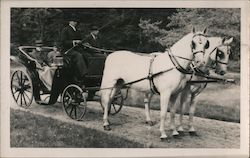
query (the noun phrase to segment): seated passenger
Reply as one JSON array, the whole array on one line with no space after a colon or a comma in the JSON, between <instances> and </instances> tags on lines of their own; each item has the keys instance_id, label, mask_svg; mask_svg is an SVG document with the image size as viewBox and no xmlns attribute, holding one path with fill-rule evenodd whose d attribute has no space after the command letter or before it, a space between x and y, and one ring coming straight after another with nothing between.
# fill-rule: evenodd
<instances>
[{"instance_id":1,"label":"seated passenger","mask_svg":"<svg viewBox=\"0 0 250 158\"><path fill-rule=\"evenodd\" d=\"M55 45L53 48L53 51L49 52L47 55L47 64L52 67L55 66L57 66L57 63L55 62L57 62L56 59L56 58L61 56L61 53L59 52L57 47Z\"/></svg>"},{"instance_id":2,"label":"seated passenger","mask_svg":"<svg viewBox=\"0 0 250 158\"><path fill-rule=\"evenodd\" d=\"M40 80L42 81L46 88L50 91L52 86L52 82L54 77L55 71L57 67L55 67L54 62L55 57L60 55L60 52L56 49L58 48L54 47L53 51L47 53L42 51L42 47L43 45L41 40L37 40L39 41L36 41L36 49L35 49L30 53L29 53L31 57L32 57L37 60L36 61L37 72L38 72Z\"/></svg>"},{"instance_id":3,"label":"seated passenger","mask_svg":"<svg viewBox=\"0 0 250 158\"><path fill-rule=\"evenodd\" d=\"M37 61L36 64L39 68L40 67L44 65L47 59L47 57L46 53L44 53L42 49L43 45L43 44L42 40L36 40L35 43L35 49L31 50L33 51L28 54Z\"/></svg>"}]
</instances>

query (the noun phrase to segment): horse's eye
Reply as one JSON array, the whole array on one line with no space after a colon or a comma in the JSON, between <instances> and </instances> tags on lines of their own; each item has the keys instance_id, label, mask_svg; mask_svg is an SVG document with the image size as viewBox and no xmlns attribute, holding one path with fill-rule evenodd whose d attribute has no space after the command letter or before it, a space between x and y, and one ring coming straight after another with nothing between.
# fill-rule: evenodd
<instances>
[{"instance_id":1,"label":"horse's eye","mask_svg":"<svg viewBox=\"0 0 250 158\"><path fill-rule=\"evenodd\" d=\"M218 53L218 57L223 58L224 54L220 51Z\"/></svg>"}]
</instances>

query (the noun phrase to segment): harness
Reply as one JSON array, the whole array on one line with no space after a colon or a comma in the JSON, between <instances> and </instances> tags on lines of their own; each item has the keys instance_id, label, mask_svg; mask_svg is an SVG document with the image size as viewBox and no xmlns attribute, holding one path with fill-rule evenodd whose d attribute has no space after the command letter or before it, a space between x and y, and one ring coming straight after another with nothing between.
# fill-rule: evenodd
<instances>
[{"instance_id":1,"label":"harness","mask_svg":"<svg viewBox=\"0 0 250 158\"><path fill-rule=\"evenodd\" d=\"M193 61L190 59L179 56L174 56L171 51L171 49L167 49L169 50L165 50L167 51L171 61L173 63L174 67L171 68L164 71L161 71L157 73L153 74L152 71L152 65L156 56L157 55L152 56L152 58L150 60L149 71L147 79L149 79L151 92L154 94L160 94L156 86L155 87L154 78L155 77L161 74L169 71L174 69L175 68L180 72L184 74L189 74L191 75L190 80L191 80L194 73L195 72L194 69L193 70L191 66L190 69L186 69L181 66L176 58L177 57L181 59L187 60L189 61Z\"/></svg>"},{"instance_id":2,"label":"harness","mask_svg":"<svg viewBox=\"0 0 250 158\"><path fill-rule=\"evenodd\" d=\"M155 54L150 60L150 64L149 68L148 79L149 79L151 92L154 94L160 94L156 87L154 83L154 78L151 76L153 76L152 71L152 64L156 56Z\"/></svg>"}]
</instances>

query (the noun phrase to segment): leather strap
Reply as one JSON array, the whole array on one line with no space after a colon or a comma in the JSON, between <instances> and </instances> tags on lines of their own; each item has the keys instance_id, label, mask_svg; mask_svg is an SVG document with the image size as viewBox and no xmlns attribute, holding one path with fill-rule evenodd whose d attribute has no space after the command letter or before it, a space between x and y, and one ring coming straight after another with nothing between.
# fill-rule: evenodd
<instances>
[{"instance_id":1,"label":"leather strap","mask_svg":"<svg viewBox=\"0 0 250 158\"><path fill-rule=\"evenodd\" d=\"M150 88L153 94L160 94L156 87L154 83L154 78L152 72L152 64L156 56L153 56L150 60L149 72L148 77L150 84Z\"/></svg>"}]
</instances>

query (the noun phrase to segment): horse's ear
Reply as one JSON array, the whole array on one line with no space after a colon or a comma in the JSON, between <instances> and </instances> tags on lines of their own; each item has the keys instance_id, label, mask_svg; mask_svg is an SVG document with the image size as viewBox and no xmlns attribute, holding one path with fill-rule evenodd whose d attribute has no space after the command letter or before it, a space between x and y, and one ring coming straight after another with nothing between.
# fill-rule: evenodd
<instances>
[{"instance_id":1,"label":"horse's ear","mask_svg":"<svg viewBox=\"0 0 250 158\"><path fill-rule=\"evenodd\" d=\"M192 27L192 33L195 33L195 27Z\"/></svg>"},{"instance_id":2,"label":"horse's ear","mask_svg":"<svg viewBox=\"0 0 250 158\"><path fill-rule=\"evenodd\" d=\"M207 27L203 30L203 34L206 34L207 32Z\"/></svg>"},{"instance_id":3,"label":"horse's ear","mask_svg":"<svg viewBox=\"0 0 250 158\"><path fill-rule=\"evenodd\" d=\"M224 36L222 39L222 44L225 42L226 38Z\"/></svg>"},{"instance_id":4,"label":"horse's ear","mask_svg":"<svg viewBox=\"0 0 250 158\"><path fill-rule=\"evenodd\" d=\"M229 44L233 41L233 37L232 37L229 39L224 41L223 43L225 44Z\"/></svg>"}]
</instances>

